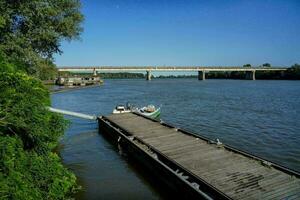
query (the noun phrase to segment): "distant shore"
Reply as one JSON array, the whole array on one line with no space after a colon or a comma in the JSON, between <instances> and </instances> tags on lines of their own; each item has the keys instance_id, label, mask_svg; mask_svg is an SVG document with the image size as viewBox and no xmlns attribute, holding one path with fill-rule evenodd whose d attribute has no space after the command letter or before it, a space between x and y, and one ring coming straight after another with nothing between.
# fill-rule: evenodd
<instances>
[{"instance_id":1,"label":"distant shore","mask_svg":"<svg viewBox=\"0 0 300 200\"><path fill-rule=\"evenodd\" d=\"M276 71L256 71L256 79L261 80L300 80L300 69L299 65L295 65L294 67L288 68L288 70L284 72ZM206 72L205 78L208 79L245 79L246 75L246 72L233 71L231 72ZM136 73L120 72L118 73L101 73L97 74L99 75L101 79L146 79L146 74L142 73ZM165 75L153 76L152 74L152 79L161 78L198 78L198 75L194 74L188 74L190 75L182 74L175 75L169 74L171 75ZM85 73L76 73L76 75L82 75Z\"/></svg>"},{"instance_id":2,"label":"distant shore","mask_svg":"<svg viewBox=\"0 0 300 200\"><path fill-rule=\"evenodd\" d=\"M96 85L80 86L75 86L71 87L65 86L60 86L54 85L51 87L49 87L49 90L51 94L61 93L64 92L72 91L81 89L90 88L96 87L101 85L99 84L94 84Z\"/></svg>"}]
</instances>

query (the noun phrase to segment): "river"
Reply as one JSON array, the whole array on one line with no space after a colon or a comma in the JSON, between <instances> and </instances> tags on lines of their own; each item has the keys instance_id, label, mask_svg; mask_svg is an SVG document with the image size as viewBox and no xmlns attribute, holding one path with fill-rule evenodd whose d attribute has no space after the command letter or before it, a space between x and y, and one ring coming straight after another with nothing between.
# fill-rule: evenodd
<instances>
[{"instance_id":1,"label":"river","mask_svg":"<svg viewBox=\"0 0 300 200\"><path fill-rule=\"evenodd\" d=\"M149 104L162 105L162 111L161 118L167 122L213 139L219 138L221 142L249 152L300 172L300 81L282 81L260 80L255 81L243 80L213 80L199 81L195 79L155 79L149 82L137 79L127 79L125 80L106 80L102 86L52 94L52 103L53 107L90 114L108 115L117 104L130 102L140 106ZM126 157L119 154L117 149L99 134L96 122L67 117L72 122L61 141L60 152L64 164L74 172L83 188L77 195L75 199L169 199L168 193L134 163L127 161Z\"/></svg>"}]
</instances>

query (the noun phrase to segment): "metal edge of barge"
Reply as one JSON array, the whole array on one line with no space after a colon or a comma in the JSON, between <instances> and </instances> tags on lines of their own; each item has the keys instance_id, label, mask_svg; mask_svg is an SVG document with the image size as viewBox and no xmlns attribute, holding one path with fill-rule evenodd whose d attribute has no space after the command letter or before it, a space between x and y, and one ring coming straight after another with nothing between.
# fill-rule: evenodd
<instances>
[{"instance_id":1,"label":"metal edge of barge","mask_svg":"<svg viewBox=\"0 0 300 200\"><path fill-rule=\"evenodd\" d=\"M233 199L213 186L176 162L149 144L146 143L142 140L134 136L124 128L113 122L103 115L98 117L99 132L108 137L114 144L119 146L132 158L137 161L150 172L154 174L160 181L174 192L174 196L186 199ZM295 177L300 178L300 172L298 172L270 161L224 144L222 145L225 149L258 161L263 165L274 168ZM175 129L180 133L194 137L205 141L209 144L214 144L217 142L210 140L210 139L187 130L182 129L165 122L156 120L136 113L134 114L160 124L161 125L170 128Z\"/></svg>"}]
</instances>

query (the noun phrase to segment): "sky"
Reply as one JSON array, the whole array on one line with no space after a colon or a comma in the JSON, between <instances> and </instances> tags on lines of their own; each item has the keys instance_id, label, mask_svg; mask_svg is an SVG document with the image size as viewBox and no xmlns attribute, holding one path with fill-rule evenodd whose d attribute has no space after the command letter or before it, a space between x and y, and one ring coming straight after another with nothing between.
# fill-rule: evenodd
<instances>
[{"instance_id":1,"label":"sky","mask_svg":"<svg viewBox=\"0 0 300 200\"><path fill-rule=\"evenodd\" d=\"M290 66L295 63L300 63L300 0L210 0L117 0L82 0L82 10L85 20L82 25L84 30L79 40L69 42L63 41L61 45L63 55L55 55L56 66L171 66L238 66L249 63L255 66L268 62L273 66Z\"/></svg>"}]
</instances>

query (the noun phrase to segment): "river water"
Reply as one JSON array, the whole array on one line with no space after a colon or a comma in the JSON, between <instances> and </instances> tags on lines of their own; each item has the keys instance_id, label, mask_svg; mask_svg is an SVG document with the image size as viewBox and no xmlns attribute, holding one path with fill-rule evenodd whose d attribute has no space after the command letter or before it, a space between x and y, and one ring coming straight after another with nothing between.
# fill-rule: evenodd
<instances>
[{"instance_id":1,"label":"river water","mask_svg":"<svg viewBox=\"0 0 300 200\"><path fill-rule=\"evenodd\" d=\"M259 80L255 81L241 80L213 80L199 81L195 79L155 79L151 81L128 79L130 80L106 80L102 86L52 94L52 103L53 107L65 109L89 114L108 115L117 104L131 102L141 106L149 104L162 105L162 111L161 118L165 121L177 126L213 139L219 138L221 142L249 152L300 172L300 81L267 81ZM118 153L118 150L99 134L96 123L90 121L68 117L72 123L61 142L60 151L64 164L76 174L83 189L77 194L76 199L169 199L168 193L136 164L129 161Z\"/></svg>"}]
</instances>

